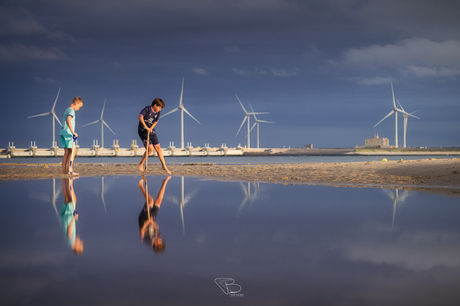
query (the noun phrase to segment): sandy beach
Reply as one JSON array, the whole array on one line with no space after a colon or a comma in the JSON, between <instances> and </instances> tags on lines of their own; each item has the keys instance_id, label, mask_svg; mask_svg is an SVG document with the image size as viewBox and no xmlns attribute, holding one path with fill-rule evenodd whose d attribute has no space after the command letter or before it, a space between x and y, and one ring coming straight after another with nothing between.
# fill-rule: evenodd
<instances>
[{"instance_id":1,"label":"sandy beach","mask_svg":"<svg viewBox=\"0 0 460 306\"><path fill-rule=\"evenodd\" d=\"M460 196L460 158L452 159L427 159L415 160L354 162L346 163L302 163L280 164L236 165L225 165L201 163L194 163L168 164L168 168L172 171L173 176L182 176L221 180L290 184L300 184L334 186L402 188L420 190L455 196ZM0 167L0 180L27 180L57 178L63 177L60 164L42 164L2 163ZM76 159L75 170L81 177L100 176L108 176L141 175L136 163L101 163L79 164ZM166 175L158 163L151 162L148 167L147 175Z\"/></svg>"}]
</instances>

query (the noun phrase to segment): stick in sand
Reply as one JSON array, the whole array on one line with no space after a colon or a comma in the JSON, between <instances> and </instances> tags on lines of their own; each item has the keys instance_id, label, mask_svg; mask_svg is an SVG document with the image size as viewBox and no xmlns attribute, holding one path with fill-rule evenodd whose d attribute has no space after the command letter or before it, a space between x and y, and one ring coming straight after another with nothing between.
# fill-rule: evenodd
<instances>
[{"instance_id":1,"label":"stick in sand","mask_svg":"<svg viewBox=\"0 0 460 306\"><path fill-rule=\"evenodd\" d=\"M149 153L149 136L150 132L148 132L147 138L146 153L145 151L146 156L144 168L144 172L148 171L147 170L148 159Z\"/></svg>"}]
</instances>

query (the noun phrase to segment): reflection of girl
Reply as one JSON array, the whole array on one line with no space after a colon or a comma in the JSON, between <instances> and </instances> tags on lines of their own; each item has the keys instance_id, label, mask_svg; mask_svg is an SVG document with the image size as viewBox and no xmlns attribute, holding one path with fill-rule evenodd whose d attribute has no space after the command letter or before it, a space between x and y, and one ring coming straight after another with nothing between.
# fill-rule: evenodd
<instances>
[{"instance_id":1,"label":"reflection of girl","mask_svg":"<svg viewBox=\"0 0 460 306\"><path fill-rule=\"evenodd\" d=\"M169 176L162 181L162 185L154 202L153 198L149 195L145 195L147 194L143 184L144 180L145 179L141 179L138 184L138 185L142 192L144 198L147 196L148 200L144 205L142 210L139 215L138 219L140 231L140 237L142 241L149 245L152 245L153 250L156 252L162 252L165 248L165 242L163 241L159 231L159 228L156 222L156 216L162 202L165 190L167 183L171 177Z\"/></svg>"},{"instance_id":2,"label":"reflection of girl","mask_svg":"<svg viewBox=\"0 0 460 306\"><path fill-rule=\"evenodd\" d=\"M83 243L80 239L76 234L76 222L78 219L78 215L75 209L76 205L76 198L75 193L73 187L73 179L68 178L66 179L62 179L63 192L64 196L64 203L62 206L60 216L62 226L64 231L65 237L75 254L83 254Z\"/></svg>"}]
</instances>

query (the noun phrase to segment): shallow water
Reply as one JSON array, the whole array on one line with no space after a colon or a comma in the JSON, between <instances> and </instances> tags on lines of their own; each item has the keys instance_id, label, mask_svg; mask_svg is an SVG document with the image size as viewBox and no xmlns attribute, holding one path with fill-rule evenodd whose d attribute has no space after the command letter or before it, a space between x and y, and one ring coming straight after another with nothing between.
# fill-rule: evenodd
<instances>
[{"instance_id":1,"label":"shallow water","mask_svg":"<svg viewBox=\"0 0 460 306\"><path fill-rule=\"evenodd\" d=\"M77 236L83 241L84 249L81 255L74 254L64 233L60 212L64 202L63 180L12 181L0 182L3 212L0 217L0 304L5 305L178 305L182 304L213 305L241 304L259 305L458 305L460 297L457 286L460 282L460 206L457 198L410 191L369 188L342 188L318 186L240 183L173 177L164 185L164 197L155 220L166 249L162 252L154 252L151 246L141 241L138 218L146 201L138 185L140 177L79 178L73 182L78 216L75 229ZM155 199L160 191L164 177L150 176L148 180L149 194Z\"/></svg>"}]
</instances>

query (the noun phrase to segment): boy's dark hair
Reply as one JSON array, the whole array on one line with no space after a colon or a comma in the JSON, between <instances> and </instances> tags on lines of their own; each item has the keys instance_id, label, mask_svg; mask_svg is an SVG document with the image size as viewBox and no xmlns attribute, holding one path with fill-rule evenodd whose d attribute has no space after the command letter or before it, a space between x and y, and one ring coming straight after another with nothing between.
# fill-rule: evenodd
<instances>
[{"instance_id":1,"label":"boy's dark hair","mask_svg":"<svg viewBox=\"0 0 460 306\"><path fill-rule=\"evenodd\" d=\"M165 106L165 102L160 98L155 98L152 102L151 106L154 107L152 106L157 105L161 107L162 108L166 107Z\"/></svg>"}]
</instances>

